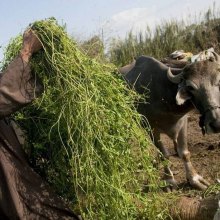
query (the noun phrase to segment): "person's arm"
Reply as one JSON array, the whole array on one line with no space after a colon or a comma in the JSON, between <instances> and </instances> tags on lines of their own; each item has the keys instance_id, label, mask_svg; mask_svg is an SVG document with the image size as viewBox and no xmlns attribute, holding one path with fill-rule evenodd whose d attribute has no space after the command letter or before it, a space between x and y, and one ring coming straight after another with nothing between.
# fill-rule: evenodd
<instances>
[{"instance_id":1,"label":"person's arm","mask_svg":"<svg viewBox=\"0 0 220 220\"><path fill-rule=\"evenodd\" d=\"M30 29L29 31L25 32L23 38L23 46L21 50L19 55L12 61L4 72L0 76L0 118L7 116L29 103L35 98L35 96L42 92L42 87L38 80L37 80L36 76L32 75L31 72L30 67L28 63L33 53L37 51L43 47L40 42L36 36Z\"/></svg>"}]
</instances>

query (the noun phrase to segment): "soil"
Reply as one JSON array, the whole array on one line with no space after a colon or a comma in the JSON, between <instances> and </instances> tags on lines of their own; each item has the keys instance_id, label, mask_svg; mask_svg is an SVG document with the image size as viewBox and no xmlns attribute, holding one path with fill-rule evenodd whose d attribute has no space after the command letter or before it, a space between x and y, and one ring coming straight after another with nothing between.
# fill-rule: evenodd
<instances>
[{"instance_id":1,"label":"soil","mask_svg":"<svg viewBox=\"0 0 220 220\"><path fill-rule=\"evenodd\" d=\"M203 135L200 127L199 126L199 115L196 111L189 113L188 124L188 147L191 154L191 160L193 165L199 174L212 184L217 183L220 178L220 134ZM179 159L175 153L173 145L171 141L168 137L164 135L162 139L168 147L171 154L170 161L172 162L171 169L173 171L175 179L177 180L179 188L181 188L184 192L192 189L190 185L188 184L185 176L185 172L183 162Z\"/></svg>"}]
</instances>

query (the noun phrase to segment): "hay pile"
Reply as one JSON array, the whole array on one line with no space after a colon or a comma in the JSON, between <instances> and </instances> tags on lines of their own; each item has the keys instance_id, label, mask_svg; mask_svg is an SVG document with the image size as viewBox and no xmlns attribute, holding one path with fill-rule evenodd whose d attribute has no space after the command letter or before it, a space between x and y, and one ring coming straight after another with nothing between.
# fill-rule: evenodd
<instances>
[{"instance_id":1,"label":"hay pile","mask_svg":"<svg viewBox=\"0 0 220 220\"><path fill-rule=\"evenodd\" d=\"M154 160L152 144L147 140L147 132L140 127L141 116L135 111L134 105L137 95L126 87L125 83L118 74L114 74L114 66L101 64L87 57L78 49L76 44L67 34L64 27L60 26L53 18L43 21L37 21L31 25L36 32L43 45L43 51L38 52L32 59L31 63L34 73L43 80L45 89L43 95L13 117L27 133L27 144L26 149L29 154L29 158L36 170L56 189L58 193L72 202L74 211L79 210L84 219L135 219L144 217L150 219L159 219L163 216L159 207L155 208L159 202L155 192L158 192L159 176L157 171L153 166L152 161ZM10 44L6 50L4 63L5 67L17 54L21 46L22 37L18 35ZM143 194L143 184L150 194Z\"/></svg>"}]
</instances>

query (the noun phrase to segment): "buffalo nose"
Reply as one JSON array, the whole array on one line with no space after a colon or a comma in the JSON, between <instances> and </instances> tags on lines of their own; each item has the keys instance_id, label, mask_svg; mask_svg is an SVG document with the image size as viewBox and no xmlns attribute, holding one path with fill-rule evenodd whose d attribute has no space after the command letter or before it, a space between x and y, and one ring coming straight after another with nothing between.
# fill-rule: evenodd
<instances>
[{"instance_id":1,"label":"buffalo nose","mask_svg":"<svg viewBox=\"0 0 220 220\"><path fill-rule=\"evenodd\" d=\"M217 121L210 122L209 127L210 125L210 127L214 132L215 133L220 133L220 121L219 120Z\"/></svg>"}]
</instances>

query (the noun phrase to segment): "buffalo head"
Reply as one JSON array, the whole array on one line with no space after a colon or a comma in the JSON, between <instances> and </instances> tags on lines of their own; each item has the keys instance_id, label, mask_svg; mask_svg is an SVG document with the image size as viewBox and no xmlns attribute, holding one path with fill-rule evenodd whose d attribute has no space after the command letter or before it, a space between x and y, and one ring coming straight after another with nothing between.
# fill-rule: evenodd
<instances>
[{"instance_id":1,"label":"buffalo head","mask_svg":"<svg viewBox=\"0 0 220 220\"><path fill-rule=\"evenodd\" d=\"M167 74L168 79L172 82L178 84L178 90L176 96L176 101L178 105L185 104L186 100L190 100L193 104L199 111L201 115L200 120L200 125L204 133L220 133L220 56L213 51L213 55L210 59L197 62L191 64L186 66L181 73L177 75L173 75L169 67Z\"/></svg>"}]
</instances>

